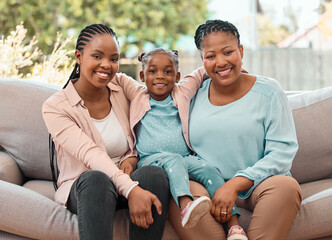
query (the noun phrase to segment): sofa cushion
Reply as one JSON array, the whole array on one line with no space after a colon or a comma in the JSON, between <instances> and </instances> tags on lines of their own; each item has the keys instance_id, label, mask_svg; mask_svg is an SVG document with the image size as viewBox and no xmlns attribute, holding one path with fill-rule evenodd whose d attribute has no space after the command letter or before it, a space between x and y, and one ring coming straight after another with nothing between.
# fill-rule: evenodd
<instances>
[{"instance_id":1,"label":"sofa cushion","mask_svg":"<svg viewBox=\"0 0 332 240\"><path fill-rule=\"evenodd\" d=\"M6 181L12 183L20 185L22 185L24 178L23 180L23 176L16 162L9 154L5 152L0 150L0 180Z\"/></svg>"},{"instance_id":2,"label":"sofa cushion","mask_svg":"<svg viewBox=\"0 0 332 240\"><path fill-rule=\"evenodd\" d=\"M22 186L33 191L39 193L44 196L52 200L54 200L55 189L54 188L53 183L52 181L42 180L29 180Z\"/></svg>"},{"instance_id":3,"label":"sofa cushion","mask_svg":"<svg viewBox=\"0 0 332 240\"><path fill-rule=\"evenodd\" d=\"M293 113L299 145L299 149L295 157L291 171L292 175L301 183L332 177L332 127L331 123L332 115L332 87L328 87L312 91L305 92L298 94L289 95L288 97Z\"/></svg>"},{"instance_id":4,"label":"sofa cushion","mask_svg":"<svg viewBox=\"0 0 332 240\"><path fill-rule=\"evenodd\" d=\"M287 239L297 240L308 239L317 239L325 236L329 236L331 240L332 232L332 217L331 219L332 211L331 205L332 201L332 179L327 179L301 184L301 188L303 193L303 198L300 210L297 215L295 219L292 227L288 235Z\"/></svg>"},{"instance_id":5,"label":"sofa cushion","mask_svg":"<svg viewBox=\"0 0 332 240\"><path fill-rule=\"evenodd\" d=\"M44 84L26 80L4 79L0 79L0 144L4 149L8 153L13 157L26 177L41 179L51 179L51 174L49 164L49 160L48 133L42 117L42 112L41 110L43 102L59 88L49 84Z\"/></svg>"}]
</instances>

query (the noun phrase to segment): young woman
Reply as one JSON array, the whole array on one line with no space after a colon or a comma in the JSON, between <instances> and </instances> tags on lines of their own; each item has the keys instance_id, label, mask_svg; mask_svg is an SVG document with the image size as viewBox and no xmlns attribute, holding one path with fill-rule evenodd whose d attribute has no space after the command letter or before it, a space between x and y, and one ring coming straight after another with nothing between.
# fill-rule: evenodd
<instances>
[{"instance_id":1,"label":"young woman","mask_svg":"<svg viewBox=\"0 0 332 240\"><path fill-rule=\"evenodd\" d=\"M182 239L225 239L226 235L222 227L212 217L219 222L225 222L230 220L232 209L236 201L238 207L250 209L253 213L247 234L249 239L285 239L300 206L301 200L301 192L298 184L290 175L289 171L298 148L296 133L291 111L286 97L276 80L260 76L249 75L241 72L243 53L243 47L240 43L239 33L235 26L227 22L219 20L210 20L196 28L195 43L201 54L206 71L210 78L204 82L193 99L189 125L189 136L192 147L199 157L220 169L226 181L215 193L212 199L211 215L207 215L198 227L188 230L181 228L177 219L179 214L172 203L170 214L170 219ZM191 190L194 196L207 195L200 185L193 184ZM228 234L230 240L235 230L229 229Z\"/></svg>"},{"instance_id":2,"label":"young woman","mask_svg":"<svg viewBox=\"0 0 332 240\"><path fill-rule=\"evenodd\" d=\"M169 190L167 176L163 169L151 166L135 170L137 161L132 136L129 125L129 102L123 93L123 89L110 81L114 78L126 76L117 74L119 67L119 46L116 35L112 29L102 24L93 24L83 29L77 39L75 55L77 63L73 72L64 89L50 97L43 105L43 115L47 128L53 139L57 155L58 165L60 173L57 182L58 188L55 195L55 200L64 205L72 212L78 215L79 235L80 239L113 239L113 222L116 209L123 204L121 200L127 198L131 221L129 229L130 239L161 239L166 219L169 197Z\"/></svg>"}]
</instances>

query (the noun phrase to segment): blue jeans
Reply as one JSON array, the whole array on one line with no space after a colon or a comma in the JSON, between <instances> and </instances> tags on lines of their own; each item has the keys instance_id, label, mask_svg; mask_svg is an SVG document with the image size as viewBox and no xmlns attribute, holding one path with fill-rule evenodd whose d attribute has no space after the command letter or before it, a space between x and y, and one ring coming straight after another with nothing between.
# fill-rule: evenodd
<instances>
[{"instance_id":1,"label":"blue jeans","mask_svg":"<svg viewBox=\"0 0 332 240\"><path fill-rule=\"evenodd\" d=\"M113 239L113 223L116 209L120 204L119 196L114 185L107 175L99 171L94 171L90 170L83 173L77 178L73 185L67 202L67 206L70 211L78 216L78 223L80 240L94 240ZM135 181L139 181L139 186L144 189L154 193L162 203L162 215L158 214L154 206L152 208L152 212L154 223L147 229L141 228L130 222L129 229L129 239L161 239L163 234L170 195L167 175L164 170L154 166L150 166L135 170L130 177Z\"/></svg>"}]
</instances>

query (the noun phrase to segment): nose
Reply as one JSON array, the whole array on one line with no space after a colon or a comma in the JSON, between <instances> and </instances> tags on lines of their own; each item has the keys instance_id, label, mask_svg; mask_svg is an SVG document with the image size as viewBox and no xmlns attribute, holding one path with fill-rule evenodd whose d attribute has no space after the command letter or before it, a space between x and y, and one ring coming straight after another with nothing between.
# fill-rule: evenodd
<instances>
[{"instance_id":1,"label":"nose","mask_svg":"<svg viewBox=\"0 0 332 240\"><path fill-rule=\"evenodd\" d=\"M227 63L227 61L225 57L221 55L217 55L216 59L216 63L218 67L224 67Z\"/></svg>"},{"instance_id":2,"label":"nose","mask_svg":"<svg viewBox=\"0 0 332 240\"><path fill-rule=\"evenodd\" d=\"M164 77L164 72L162 71L157 71L156 76L157 79L163 79Z\"/></svg>"},{"instance_id":3,"label":"nose","mask_svg":"<svg viewBox=\"0 0 332 240\"><path fill-rule=\"evenodd\" d=\"M109 69L111 67L111 63L110 60L106 59L103 59L100 65L101 67L105 69Z\"/></svg>"}]
</instances>

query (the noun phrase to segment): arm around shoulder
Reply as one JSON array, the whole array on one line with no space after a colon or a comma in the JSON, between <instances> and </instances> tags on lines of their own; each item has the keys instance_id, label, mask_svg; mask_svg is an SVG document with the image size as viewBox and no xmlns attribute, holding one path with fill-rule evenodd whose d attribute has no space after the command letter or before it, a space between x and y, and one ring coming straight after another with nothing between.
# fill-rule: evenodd
<instances>
[{"instance_id":1,"label":"arm around shoulder","mask_svg":"<svg viewBox=\"0 0 332 240\"><path fill-rule=\"evenodd\" d=\"M134 97L142 91L145 90L145 86L144 86L137 81L130 77L125 74L121 73L117 73L113 79L112 79L111 83L113 83L121 87L122 88L125 95L130 101L132 101Z\"/></svg>"},{"instance_id":2,"label":"arm around shoulder","mask_svg":"<svg viewBox=\"0 0 332 240\"><path fill-rule=\"evenodd\" d=\"M186 95L187 95L190 100L195 94L200 87L203 81L207 79L206 71L204 67L200 67L184 77L179 83L178 85L181 91Z\"/></svg>"}]
</instances>

